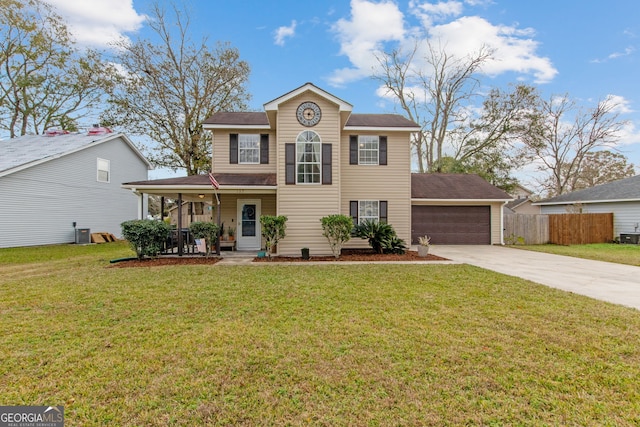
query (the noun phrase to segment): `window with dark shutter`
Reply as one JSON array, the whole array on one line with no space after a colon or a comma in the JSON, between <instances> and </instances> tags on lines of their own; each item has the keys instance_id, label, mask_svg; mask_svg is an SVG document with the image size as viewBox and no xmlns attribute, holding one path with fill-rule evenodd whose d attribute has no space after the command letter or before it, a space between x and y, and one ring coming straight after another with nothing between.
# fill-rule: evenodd
<instances>
[{"instance_id":1,"label":"window with dark shutter","mask_svg":"<svg viewBox=\"0 0 640 427\"><path fill-rule=\"evenodd\" d=\"M354 226L358 224L358 220L359 206L358 201L350 201L350 215L352 218Z\"/></svg>"},{"instance_id":2,"label":"window with dark shutter","mask_svg":"<svg viewBox=\"0 0 640 427\"><path fill-rule=\"evenodd\" d=\"M387 223L388 221L388 212L387 214L388 208L388 202L386 201L379 201L379 221L382 223Z\"/></svg>"},{"instance_id":3,"label":"window with dark shutter","mask_svg":"<svg viewBox=\"0 0 640 427\"><path fill-rule=\"evenodd\" d=\"M238 134L230 134L229 143L229 160L230 164L238 164Z\"/></svg>"},{"instance_id":4,"label":"window with dark shutter","mask_svg":"<svg viewBox=\"0 0 640 427\"><path fill-rule=\"evenodd\" d=\"M358 163L358 136L356 135L352 135L349 138L350 155L349 157L351 166L352 165L357 165Z\"/></svg>"},{"instance_id":5,"label":"window with dark shutter","mask_svg":"<svg viewBox=\"0 0 640 427\"><path fill-rule=\"evenodd\" d=\"M379 165L387 165L387 137L385 136L380 136L379 139Z\"/></svg>"},{"instance_id":6,"label":"window with dark shutter","mask_svg":"<svg viewBox=\"0 0 640 427\"><path fill-rule=\"evenodd\" d=\"M332 144L322 144L322 185L332 185Z\"/></svg>"},{"instance_id":7,"label":"window with dark shutter","mask_svg":"<svg viewBox=\"0 0 640 427\"><path fill-rule=\"evenodd\" d=\"M260 164L268 164L269 162L269 135L267 134L261 134L260 137Z\"/></svg>"},{"instance_id":8,"label":"window with dark shutter","mask_svg":"<svg viewBox=\"0 0 640 427\"><path fill-rule=\"evenodd\" d=\"M285 143L285 183L288 185L296 183L295 174L295 148L296 148L294 143Z\"/></svg>"}]
</instances>

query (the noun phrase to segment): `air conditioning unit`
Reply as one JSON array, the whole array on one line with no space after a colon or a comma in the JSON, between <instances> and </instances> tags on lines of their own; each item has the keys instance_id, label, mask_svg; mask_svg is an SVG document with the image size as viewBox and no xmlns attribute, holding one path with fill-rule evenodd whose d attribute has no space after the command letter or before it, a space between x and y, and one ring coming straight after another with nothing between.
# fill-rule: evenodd
<instances>
[{"instance_id":1,"label":"air conditioning unit","mask_svg":"<svg viewBox=\"0 0 640 427\"><path fill-rule=\"evenodd\" d=\"M86 228L77 228L75 231L75 243L78 244L87 244L91 243L91 240L90 229Z\"/></svg>"},{"instance_id":2,"label":"air conditioning unit","mask_svg":"<svg viewBox=\"0 0 640 427\"><path fill-rule=\"evenodd\" d=\"M620 243L631 244L639 244L640 242L640 233L627 233L625 234L620 234Z\"/></svg>"}]
</instances>

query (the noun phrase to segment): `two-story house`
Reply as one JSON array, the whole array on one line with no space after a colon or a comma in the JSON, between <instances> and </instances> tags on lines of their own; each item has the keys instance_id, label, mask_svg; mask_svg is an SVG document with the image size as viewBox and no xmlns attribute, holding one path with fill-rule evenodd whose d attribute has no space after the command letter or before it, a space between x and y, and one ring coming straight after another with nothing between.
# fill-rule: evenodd
<instances>
[{"instance_id":1,"label":"two-story house","mask_svg":"<svg viewBox=\"0 0 640 427\"><path fill-rule=\"evenodd\" d=\"M425 212L432 203L453 205L443 215L450 219L450 209L463 209L470 204L484 204L488 215L501 211L502 199L511 199L503 193L468 203L458 197L453 200L444 200L438 195L430 195L425 186L433 188L438 177L433 177L425 184L411 173L411 137L421 127L398 114L355 114L351 104L311 84L307 83L265 104L263 112L218 112L204 122L204 128L213 133L212 172L219 185L220 218L225 227L235 227L237 250L257 250L263 247L259 219L261 215L284 215L288 218L285 238L278 245L278 255L299 255L301 248L308 247L313 255L330 255L331 251L326 238L322 234L320 218L337 213L349 215L357 222L367 219L384 221L392 225L399 237L408 243L418 238L412 232L424 232L424 227L412 228L412 204L424 205L413 210ZM151 193L186 201L208 201L215 208L211 216L217 219L217 200L207 175L128 183L122 185L139 193ZM486 224L482 243L501 243L501 217L483 220ZM367 247L367 242L356 238L349 241L349 247ZM454 182L464 188L469 188L462 176ZM441 186L446 189L451 185L444 181ZM494 187L483 181L493 192Z\"/></svg>"}]
</instances>

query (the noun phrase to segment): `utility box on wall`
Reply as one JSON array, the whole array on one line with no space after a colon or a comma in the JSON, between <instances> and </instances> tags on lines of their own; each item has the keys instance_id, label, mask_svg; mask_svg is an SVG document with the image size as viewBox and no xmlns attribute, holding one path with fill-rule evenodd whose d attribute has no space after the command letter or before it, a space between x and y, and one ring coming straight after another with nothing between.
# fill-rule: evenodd
<instances>
[{"instance_id":1,"label":"utility box on wall","mask_svg":"<svg viewBox=\"0 0 640 427\"><path fill-rule=\"evenodd\" d=\"M75 243L78 244L87 244L91 243L91 238L90 229L86 228L79 228L75 230Z\"/></svg>"}]
</instances>

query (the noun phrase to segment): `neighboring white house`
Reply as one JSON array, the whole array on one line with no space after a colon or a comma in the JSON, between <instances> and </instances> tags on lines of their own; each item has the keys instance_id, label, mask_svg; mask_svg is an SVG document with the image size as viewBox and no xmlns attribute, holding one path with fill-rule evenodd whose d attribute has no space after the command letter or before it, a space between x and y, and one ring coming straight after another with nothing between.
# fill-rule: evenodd
<instances>
[{"instance_id":1,"label":"neighboring white house","mask_svg":"<svg viewBox=\"0 0 640 427\"><path fill-rule=\"evenodd\" d=\"M123 221L146 216L146 205L141 205L137 196L130 191L120 188L123 182L147 179L151 165L126 136L103 128L95 128L88 132L79 133L49 132L45 135L30 135L0 141L0 248L76 242L76 229L88 229L92 232L106 232L121 237L120 225Z\"/></svg>"},{"instance_id":2,"label":"neighboring white house","mask_svg":"<svg viewBox=\"0 0 640 427\"><path fill-rule=\"evenodd\" d=\"M541 206L541 214L588 213L613 213L614 227L614 236L618 237L621 234L635 233L640 232L640 175L561 195L553 198L534 203L534 205Z\"/></svg>"}]
</instances>

